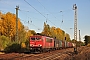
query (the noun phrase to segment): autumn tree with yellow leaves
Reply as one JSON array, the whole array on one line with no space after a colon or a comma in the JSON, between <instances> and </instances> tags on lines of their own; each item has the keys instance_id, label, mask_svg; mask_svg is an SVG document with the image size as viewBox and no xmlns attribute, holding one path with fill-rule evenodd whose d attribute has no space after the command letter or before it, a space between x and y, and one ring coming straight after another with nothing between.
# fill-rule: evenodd
<instances>
[{"instance_id":1,"label":"autumn tree with yellow leaves","mask_svg":"<svg viewBox=\"0 0 90 60\"><path fill-rule=\"evenodd\" d=\"M66 32L62 30L62 29L54 27L50 27L49 25L44 22L44 28L41 34L55 38L59 40L65 40L65 38L66 36L66 40L69 41L70 41L70 37L69 34L65 33Z\"/></svg>"},{"instance_id":2,"label":"autumn tree with yellow leaves","mask_svg":"<svg viewBox=\"0 0 90 60\"><path fill-rule=\"evenodd\" d=\"M49 25L44 22L44 28L42 32L42 34L47 36L51 36L51 30Z\"/></svg>"},{"instance_id":3,"label":"autumn tree with yellow leaves","mask_svg":"<svg viewBox=\"0 0 90 60\"><path fill-rule=\"evenodd\" d=\"M12 13L8 12L4 14L0 12L0 37L5 36L4 38L6 38L4 39L8 38L8 40L13 42L14 41L15 41L16 27L16 15ZM27 31L25 30L25 26L21 23L19 17L18 20L18 41L19 43L26 42L27 39L28 41L28 38L32 35L34 35L32 33L36 32L34 31L30 31L32 30ZM7 42L8 41L0 38L0 41L5 41ZM2 45L3 43L3 42L0 44Z\"/></svg>"},{"instance_id":4,"label":"autumn tree with yellow leaves","mask_svg":"<svg viewBox=\"0 0 90 60\"><path fill-rule=\"evenodd\" d=\"M14 40L16 31L16 15L9 12L7 13L2 15L1 19L2 23L1 22L2 28L0 29L2 29L1 33L3 34L1 35L4 35L8 37L12 40ZM22 29L22 22L21 24L20 19L18 19L18 31L21 31Z\"/></svg>"}]
</instances>

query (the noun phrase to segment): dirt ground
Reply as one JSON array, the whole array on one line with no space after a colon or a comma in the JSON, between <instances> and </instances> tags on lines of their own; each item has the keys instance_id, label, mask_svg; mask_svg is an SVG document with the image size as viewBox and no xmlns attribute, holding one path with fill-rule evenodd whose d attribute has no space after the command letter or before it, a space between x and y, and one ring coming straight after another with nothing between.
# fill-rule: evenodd
<instances>
[{"instance_id":1,"label":"dirt ground","mask_svg":"<svg viewBox=\"0 0 90 60\"><path fill-rule=\"evenodd\" d=\"M78 47L78 54L73 54L75 55L70 56L71 60L90 60L90 47L86 47L85 46L81 47ZM70 59L69 58L69 60L70 60Z\"/></svg>"},{"instance_id":2,"label":"dirt ground","mask_svg":"<svg viewBox=\"0 0 90 60\"><path fill-rule=\"evenodd\" d=\"M75 50L73 48L63 49L62 50L52 51L53 52L41 53L41 54L8 53L8 54L2 53L2 52L0 52L0 60L39 60L38 58L41 58L42 57L44 58L49 55L51 56L51 55L57 54L56 52L62 53L59 55L59 58L55 59L54 60L90 60L90 47L86 47L86 46L79 47L77 48L78 54L75 54L73 51ZM53 60L52 58L51 60ZM45 59L48 60L48 59ZM42 59L41 60L42 60ZM50 60L50 59L49 60Z\"/></svg>"}]
</instances>

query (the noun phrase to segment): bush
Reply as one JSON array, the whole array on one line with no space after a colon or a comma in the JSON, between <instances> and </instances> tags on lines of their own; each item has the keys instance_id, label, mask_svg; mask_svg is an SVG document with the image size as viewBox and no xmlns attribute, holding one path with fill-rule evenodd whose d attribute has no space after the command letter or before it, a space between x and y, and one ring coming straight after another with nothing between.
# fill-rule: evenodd
<instances>
[{"instance_id":1,"label":"bush","mask_svg":"<svg viewBox=\"0 0 90 60\"><path fill-rule=\"evenodd\" d=\"M13 43L13 44L5 48L5 51L8 52L20 52L21 50L21 45L17 43Z\"/></svg>"},{"instance_id":2,"label":"bush","mask_svg":"<svg viewBox=\"0 0 90 60\"><path fill-rule=\"evenodd\" d=\"M8 45L9 43L10 45L11 40L10 42L9 38L3 35L1 36L0 37L0 50L4 50Z\"/></svg>"},{"instance_id":3,"label":"bush","mask_svg":"<svg viewBox=\"0 0 90 60\"><path fill-rule=\"evenodd\" d=\"M26 47L25 43L21 43L21 48L26 48Z\"/></svg>"},{"instance_id":4,"label":"bush","mask_svg":"<svg viewBox=\"0 0 90 60\"><path fill-rule=\"evenodd\" d=\"M28 52L28 50L25 43L20 43L22 44L16 43L15 42L10 45L6 47L4 51L7 53L13 53L11 52L20 53Z\"/></svg>"}]
</instances>

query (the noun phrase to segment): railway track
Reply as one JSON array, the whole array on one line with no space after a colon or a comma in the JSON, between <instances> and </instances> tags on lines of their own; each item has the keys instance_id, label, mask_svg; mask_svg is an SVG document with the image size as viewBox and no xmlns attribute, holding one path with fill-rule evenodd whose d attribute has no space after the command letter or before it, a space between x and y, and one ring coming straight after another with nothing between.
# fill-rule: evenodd
<instances>
[{"instance_id":1,"label":"railway track","mask_svg":"<svg viewBox=\"0 0 90 60\"><path fill-rule=\"evenodd\" d=\"M78 48L78 54L74 54L73 49L74 48L60 50L51 51L50 53L48 52L40 54L31 54L17 53L12 53L4 54L0 54L0 60L90 60L90 48L88 47L82 47Z\"/></svg>"},{"instance_id":2,"label":"railway track","mask_svg":"<svg viewBox=\"0 0 90 60\"><path fill-rule=\"evenodd\" d=\"M61 50L53 51L45 55L45 54L42 56L36 56L38 57L34 60L64 60L62 59L66 57L64 56L72 56L73 52L74 51L70 51L68 50L65 49Z\"/></svg>"},{"instance_id":3,"label":"railway track","mask_svg":"<svg viewBox=\"0 0 90 60\"><path fill-rule=\"evenodd\" d=\"M59 60L57 59L62 60L61 58L63 57L65 53L68 53L68 51L70 52L70 48L69 50L67 48L67 50L63 49L61 50L57 50L49 52L38 54L39 53L34 54L30 54L18 53L13 53L0 55L0 60Z\"/></svg>"},{"instance_id":4,"label":"railway track","mask_svg":"<svg viewBox=\"0 0 90 60\"><path fill-rule=\"evenodd\" d=\"M63 53L58 51L54 51L52 52L47 55L47 53L45 56L45 54L42 56L36 56L38 57L34 60L55 60L61 58L62 58L62 56L66 53L68 52L64 51Z\"/></svg>"},{"instance_id":5,"label":"railway track","mask_svg":"<svg viewBox=\"0 0 90 60\"><path fill-rule=\"evenodd\" d=\"M16 53L8 53L10 54L5 54L1 55L2 57L1 56L0 60L13 60L23 58L27 57L31 57L35 55L33 54L28 54L20 53L22 54Z\"/></svg>"},{"instance_id":6,"label":"railway track","mask_svg":"<svg viewBox=\"0 0 90 60\"><path fill-rule=\"evenodd\" d=\"M55 54L50 56L50 55L39 58L35 59L38 60L54 60L59 58L61 53L57 53L59 54Z\"/></svg>"}]
</instances>

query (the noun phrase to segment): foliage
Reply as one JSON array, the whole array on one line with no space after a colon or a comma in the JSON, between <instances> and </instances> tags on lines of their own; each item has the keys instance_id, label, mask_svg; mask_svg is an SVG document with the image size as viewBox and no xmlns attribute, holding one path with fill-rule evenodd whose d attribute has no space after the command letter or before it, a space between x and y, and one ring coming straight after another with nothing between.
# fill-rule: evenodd
<instances>
[{"instance_id":1,"label":"foliage","mask_svg":"<svg viewBox=\"0 0 90 60\"><path fill-rule=\"evenodd\" d=\"M66 39L66 41L70 42L71 40L70 39L70 35L66 33L65 35Z\"/></svg>"},{"instance_id":2,"label":"foliage","mask_svg":"<svg viewBox=\"0 0 90 60\"><path fill-rule=\"evenodd\" d=\"M56 29L55 27L51 27L51 37L55 38L57 34Z\"/></svg>"},{"instance_id":3,"label":"foliage","mask_svg":"<svg viewBox=\"0 0 90 60\"><path fill-rule=\"evenodd\" d=\"M50 26L44 22L44 28L42 34L42 35L51 36Z\"/></svg>"},{"instance_id":4,"label":"foliage","mask_svg":"<svg viewBox=\"0 0 90 60\"><path fill-rule=\"evenodd\" d=\"M34 30L28 30L29 31L25 30L25 26L20 21L20 19L18 18L18 42L17 43L15 43L16 41L15 41L15 34L16 34L16 15L12 13L9 12L7 12L8 13L3 14L0 12L0 36L3 36L3 34L5 39L4 40L0 37L0 48L4 48L7 49L8 48L8 51L9 49L14 49L14 47L13 46L17 47L16 51L18 48L19 47L19 44L21 47L22 45L24 46L29 44L29 42L27 43L26 42L29 40L29 37L37 33ZM11 43L8 45L7 43L10 41ZM25 43L25 45L21 43ZM5 48L6 46L7 48ZM2 42L5 41L5 42ZM8 41L7 41L8 40ZM20 44L21 44L21 45Z\"/></svg>"},{"instance_id":5,"label":"foliage","mask_svg":"<svg viewBox=\"0 0 90 60\"><path fill-rule=\"evenodd\" d=\"M73 39L71 41L72 43L76 43L77 41Z\"/></svg>"},{"instance_id":6,"label":"foliage","mask_svg":"<svg viewBox=\"0 0 90 60\"><path fill-rule=\"evenodd\" d=\"M21 26L21 30L19 31L18 32L18 42L20 43L25 42L27 38L26 35L26 31L24 30L24 26Z\"/></svg>"},{"instance_id":7,"label":"foliage","mask_svg":"<svg viewBox=\"0 0 90 60\"><path fill-rule=\"evenodd\" d=\"M32 36L33 35L29 29L26 33L26 40L29 40L30 36Z\"/></svg>"},{"instance_id":8,"label":"foliage","mask_svg":"<svg viewBox=\"0 0 90 60\"><path fill-rule=\"evenodd\" d=\"M2 31L0 31L1 34L6 36L10 38L11 40L15 40L16 28L16 15L9 12L5 14L2 14L1 19L1 23L0 21ZM21 28L22 24L22 22L21 24L20 19L18 19L18 31L21 31L22 30L22 26Z\"/></svg>"},{"instance_id":9,"label":"foliage","mask_svg":"<svg viewBox=\"0 0 90 60\"><path fill-rule=\"evenodd\" d=\"M8 45L9 43L10 45L11 40L10 42L9 38L3 35L1 36L0 37L0 50L1 50L7 47Z\"/></svg>"},{"instance_id":10,"label":"foliage","mask_svg":"<svg viewBox=\"0 0 90 60\"><path fill-rule=\"evenodd\" d=\"M44 22L44 28L41 34L44 35L49 36L55 38L56 36L56 39L61 40L65 40L65 38L66 36L66 40L69 41L70 41L70 37L69 34L66 33L65 35L65 31L64 31L59 28L54 27L50 27L49 25Z\"/></svg>"},{"instance_id":11,"label":"foliage","mask_svg":"<svg viewBox=\"0 0 90 60\"><path fill-rule=\"evenodd\" d=\"M29 44L29 40L26 40L25 44L27 49L28 49L30 45Z\"/></svg>"},{"instance_id":12,"label":"foliage","mask_svg":"<svg viewBox=\"0 0 90 60\"><path fill-rule=\"evenodd\" d=\"M36 32L34 30L30 30L32 35L36 35Z\"/></svg>"},{"instance_id":13,"label":"foliage","mask_svg":"<svg viewBox=\"0 0 90 60\"><path fill-rule=\"evenodd\" d=\"M84 42L85 40L85 45L89 45L87 44L90 43L90 36L85 35L87 36L83 37L85 38Z\"/></svg>"},{"instance_id":14,"label":"foliage","mask_svg":"<svg viewBox=\"0 0 90 60\"><path fill-rule=\"evenodd\" d=\"M4 50L6 53L18 52L16 53L20 52L19 53L25 52L30 50L28 50L29 45L29 41L27 41L25 42L20 43L14 42L13 42L7 46ZM26 42L27 42L27 43L26 44ZM28 44L28 45L27 46L27 44Z\"/></svg>"},{"instance_id":15,"label":"foliage","mask_svg":"<svg viewBox=\"0 0 90 60\"><path fill-rule=\"evenodd\" d=\"M5 48L5 51L9 53L10 51L10 53L13 52L20 52L21 50L21 45L17 43L12 43L12 44Z\"/></svg>"},{"instance_id":16,"label":"foliage","mask_svg":"<svg viewBox=\"0 0 90 60\"><path fill-rule=\"evenodd\" d=\"M71 41L72 43L76 43L78 47L79 46L84 46L85 45L84 42L80 41L77 41L73 39Z\"/></svg>"},{"instance_id":17,"label":"foliage","mask_svg":"<svg viewBox=\"0 0 90 60\"><path fill-rule=\"evenodd\" d=\"M21 43L21 48L26 48L26 44L25 43Z\"/></svg>"}]
</instances>

